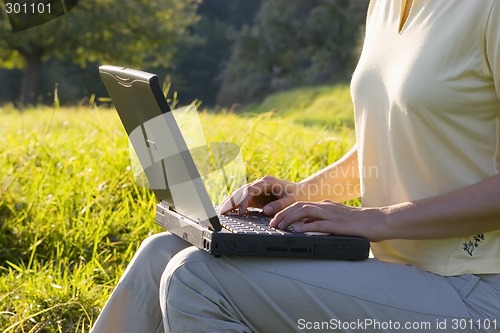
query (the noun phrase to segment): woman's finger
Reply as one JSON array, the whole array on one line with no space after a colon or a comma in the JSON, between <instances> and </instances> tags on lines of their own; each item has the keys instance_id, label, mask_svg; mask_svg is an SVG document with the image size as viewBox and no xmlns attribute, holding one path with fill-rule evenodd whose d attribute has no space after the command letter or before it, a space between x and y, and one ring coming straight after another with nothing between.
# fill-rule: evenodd
<instances>
[{"instance_id":1,"label":"woman's finger","mask_svg":"<svg viewBox=\"0 0 500 333\"><path fill-rule=\"evenodd\" d=\"M270 222L270 226L276 228L285 229L289 227L292 223L300 221L308 220L325 219L327 218L318 203L302 202L298 202L293 204L276 214L274 218Z\"/></svg>"},{"instance_id":2,"label":"woman's finger","mask_svg":"<svg viewBox=\"0 0 500 333\"><path fill-rule=\"evenodd\" d=\"M248 191L247 186L245 186L238 189L232 193L229 197L225 199L219 207L218 209L218 213L220 214L224 214L230 211L235 209L240 206L242 202L246 199L248 195Z\"/></svg>"}]
</instances>

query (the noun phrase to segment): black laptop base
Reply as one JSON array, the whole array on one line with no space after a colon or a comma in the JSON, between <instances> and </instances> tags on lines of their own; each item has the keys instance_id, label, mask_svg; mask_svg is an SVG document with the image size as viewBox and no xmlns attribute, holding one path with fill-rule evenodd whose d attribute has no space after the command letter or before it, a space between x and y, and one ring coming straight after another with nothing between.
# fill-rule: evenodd
<instances>
[{"instance_id":1,"label":"black laptop base","mask_svg":"<svg viewBox=\"0 0 500 333\"><path fill-rule=\"evenodd\" d=\"M199 226L195 223L171 210L165 204L159 203L156 209L156 222L168 231L179 236L195 246L215 256L228 255L238 255L261 256L307 258L333 259L344 260L366 260L369 255L369 241L360 237L325 235L308 235L300 233L293 233L273 235L253 234L247 233L243 234L233 233L223 230L217 232L210 230L200 230Z\"/></svg>"}]
</instances>

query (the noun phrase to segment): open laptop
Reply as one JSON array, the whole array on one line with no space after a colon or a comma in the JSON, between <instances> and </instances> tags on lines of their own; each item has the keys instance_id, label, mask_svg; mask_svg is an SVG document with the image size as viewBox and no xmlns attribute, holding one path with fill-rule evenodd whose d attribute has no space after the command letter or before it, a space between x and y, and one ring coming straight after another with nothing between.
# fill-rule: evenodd
<instances>
[{"instance_id":1,"label":"open laptop","mask_svg":"<svg viewBox=\"0 0 500 333\"><path fill-rule=\"evenodd\" d=\"M245 216L230 214L219 215L210 199L204 181L206 170L200 170L199 160L210 159L211 153L202 146L190 149L187 142L190 140L180 128L174 113L178 110L171 111L161 88L158 77L154 74L126 68L111 66L100 66L99 71L103 82L112 100L151 188L159 201L156 207L156 222L170 232L186 240L195 246L217 256L226 255L282 256L358 260L367 259L369 252L369 242L365 238L314 233L300 233L269 228L268 223L269 219L260 213L251 211ZM224 175L227 181L229 175Z\"/></svg>"}]
</instances>

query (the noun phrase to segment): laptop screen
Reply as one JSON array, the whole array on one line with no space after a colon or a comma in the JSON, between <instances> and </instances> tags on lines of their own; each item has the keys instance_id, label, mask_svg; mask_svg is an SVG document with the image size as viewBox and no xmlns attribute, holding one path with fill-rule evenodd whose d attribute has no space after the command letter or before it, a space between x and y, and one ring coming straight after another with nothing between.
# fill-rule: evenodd
<instances>
[{"instance_id":1,"label":"laptop screen","mask_svg":"<svg viewBox=\"0 0 500 333\"><path fill-rule=\"evenodd\" d=\"M221 202L227 195L246 182L245 170L239 147L235 144L224 142L206 143L197 111L194 105L171 111L161 90L157 76L149 73L111 66L100 66L101 77L128 134L131 145L133 147L131 156L136 156L140 166L136 175L144 174L145 178L137 177L138 181L152 189L158 199L166 201L174 211L208 227L219 231L220 227L213 206Z\"/></svg>"},{"instance_id":2,"label":"laptop screen","mask_svg":"<svg viewBox=\"0 0 500 333\"><path fill-rule=\"evenodd\" d=\"M193 194L188 190L173 191L179 186L187 186L194 175L201 178L205 189L213 206L218 206L231 193L246 183L246 175L243 158L239 146L230 142L206 142L197 110L194 104L186 107L173 110L167 114L156 117L144 123L143 127L135 129L129 136L131 147L130 151L131 161L137 160L139 163L132 162L137 183L145 186L154 190L159 190L167 188L172 192L170 199L175 207L184 206L180 204L186 199L191 204L192 197L185 197L184 194ZM169 130L168 122L176 122L181 133L181 137L174 138ZM188 150L180 152L175 149L181 145L166 145L167 142L176 141L183 139ZM186 163L186 152L190 155L194 164ZM142 145L138 152L145 156L138 156L136 147ZM164 165L159 165L158 161L162 161ZM191 215L186 211L187 216Z\"/></svg>"}]
</instances>

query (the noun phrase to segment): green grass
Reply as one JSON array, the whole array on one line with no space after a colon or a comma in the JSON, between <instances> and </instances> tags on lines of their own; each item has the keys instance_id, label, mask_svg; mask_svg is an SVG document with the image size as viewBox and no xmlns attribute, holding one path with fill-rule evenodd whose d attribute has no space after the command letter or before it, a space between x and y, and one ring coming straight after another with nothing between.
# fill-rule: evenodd
<instances>
[{"instance_id":1,"label":"green grass","mask_svg":"<svg viewBox=\"0 0 500 333\"><path fill-rule=\"evenodd\" d=\"M344 126L353 127L354 125L352 104L349 90L347 86L339 84L335 86L307 87L282 92L270 95L260 103L247 106L240 111L244 113L258 114L270 111L276 112L279 116L292 121L296 123L308 126L326 126L329 128L339 128Z\"/></svg>"},{"instance_id":2,"label":"green grass","mask_svg":"<svg viewBox=\"0 0 500 333\"><path fill-rule=\"evenodd\" d=\"M127 137L114 110L83 108L43 108L28 110L22 113L0 108L0 332L87 332L123 271L142 240L150 234L162 231L154 222L155 198L147 191L137 186L129 164ZM241 145L249 180L268 174L292 180L299 180L334 161L353 145L354 140L353 129L349 127L330 129L326 121L314 123L301 122L299 111L293 116L260 111L257 115L243 116L227 112L216 114L203 111L201 118L208 141L230 141ZM304 118L313 117L305 113Z\"/></svg>"}]
</instances>

